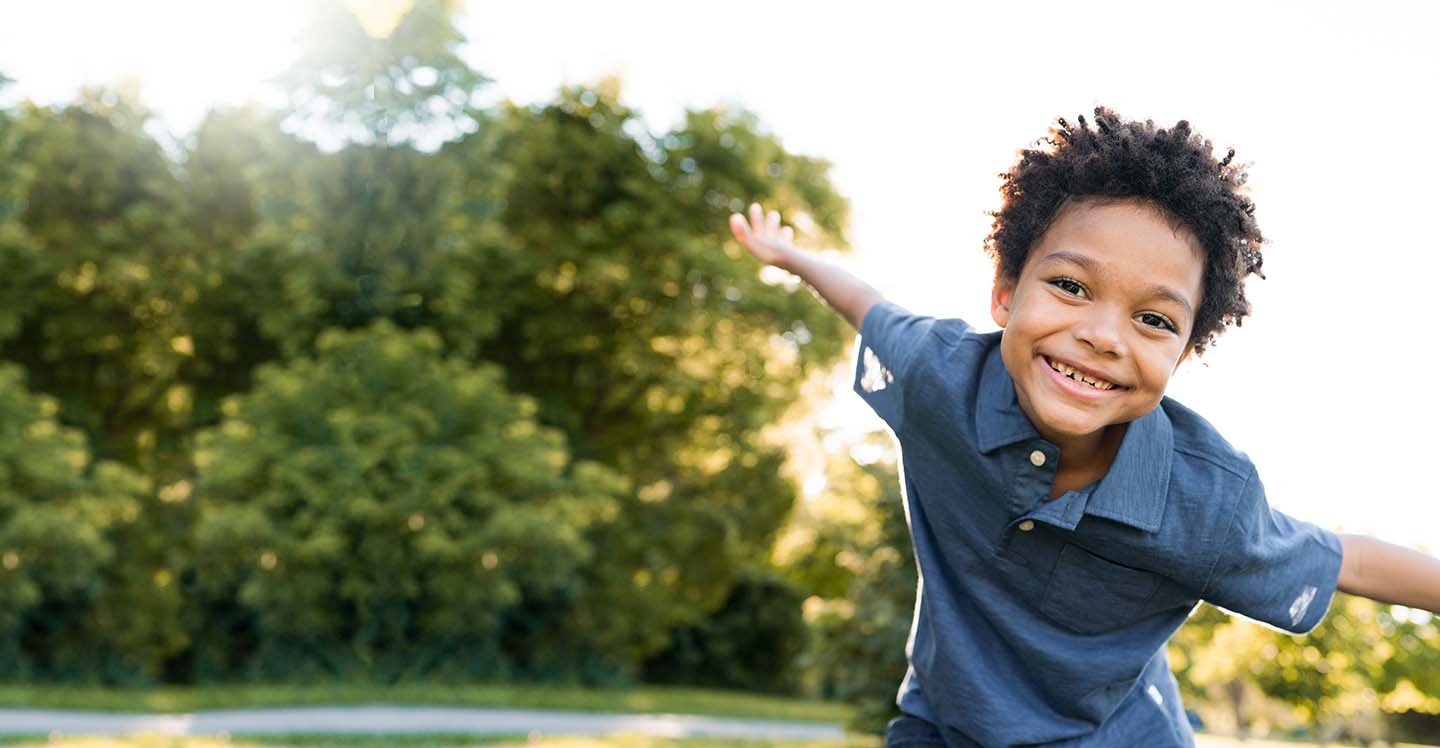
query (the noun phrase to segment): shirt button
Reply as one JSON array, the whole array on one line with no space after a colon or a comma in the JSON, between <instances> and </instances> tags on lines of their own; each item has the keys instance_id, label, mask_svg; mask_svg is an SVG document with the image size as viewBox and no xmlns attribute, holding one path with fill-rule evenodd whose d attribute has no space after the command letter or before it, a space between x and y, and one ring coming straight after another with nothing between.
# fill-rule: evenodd
<instances>
[{"instance_id":1,"label":"shirt button","mask_svg":"<svg viewBox=\"0 0 1440 748\"><path fill-rule=\"evenodd\" d=\"M1046 460L1046 456L1041 450L1033 450L1029 456L1030 461L1035 467L1040 467L1044 465Z\"/></svg>"},{"instance_id":2,"label":"shirt button","mask_svg":"<svg viewBox=\"0 0 1440 748\"><path fill-rule=\"evenodd\" d=\"M1018 527L1021 531L1028 532L1034 529L1035 523L1031 520L1027 519L1019 523Z\"/></svg>"}]
</instances>

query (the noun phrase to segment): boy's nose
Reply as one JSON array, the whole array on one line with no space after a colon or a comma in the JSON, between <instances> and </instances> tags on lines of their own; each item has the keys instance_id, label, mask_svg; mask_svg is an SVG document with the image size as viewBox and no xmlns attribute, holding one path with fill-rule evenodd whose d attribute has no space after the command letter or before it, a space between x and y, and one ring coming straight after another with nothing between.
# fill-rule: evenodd
<instances>
[{"instance_id":1,"label":"boy's nose","mask_svg":"<svg viewBox=\"0 0 1440 748\"><path fill-rule=\"evenodd\" d=\"M1107 313L1099 313L1089 316L1081 323L1075 327L1075 333L1078 340L1088 346L1098 354L1107 357L1118 358L1124 355L1124 339L1121 326L1123 320L1117 320L1115 314Z\"/></svg>"}]
</instances>

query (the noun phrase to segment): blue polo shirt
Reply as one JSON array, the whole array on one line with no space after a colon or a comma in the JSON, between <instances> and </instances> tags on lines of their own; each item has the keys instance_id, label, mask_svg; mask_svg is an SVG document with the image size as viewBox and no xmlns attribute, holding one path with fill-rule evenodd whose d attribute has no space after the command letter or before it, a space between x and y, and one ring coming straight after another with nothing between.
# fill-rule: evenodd
<instances>
[{"instance_id":1,"label":"blue polo shirt","mask_svg":"<svg viewBox=\"0 0 1440 748\"><path fill-rule=\"evenodd\" d=\"M1194 746L1164 645L1201 600L1292 633L1307 633L1324 617L1336 587L1343 550L1336 534L1270 509L1253 464L1200 417L1169 398L1130 425L1109 471L1098 482L1050 500L1060 449L1040 436L1017 404L1014 386L999 353L1000 332L980 334L963 321L913 315L894 303L880 302L864 316L854 389L892 429L900 445L902 494L921 582L906 650L909 666L896 700L901 710L936 724L951 748L1019 746Z\"/></svg>"}]
</instances>

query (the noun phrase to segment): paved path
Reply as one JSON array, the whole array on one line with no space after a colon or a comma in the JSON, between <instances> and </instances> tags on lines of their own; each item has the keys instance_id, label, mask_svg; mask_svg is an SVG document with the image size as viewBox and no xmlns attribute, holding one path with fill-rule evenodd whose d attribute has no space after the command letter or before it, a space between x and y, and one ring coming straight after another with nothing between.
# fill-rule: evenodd
<instances>
[{"instance_id":1,"label":"paved path","mask_svg":"<svg viewBox=\"0 0 1440 748\"><path fill-rule=\"evenodd\" d=\"M844 737L843 729L837 724L762 720L666 714L623 714L548 710L383 706L377 705L196 711L191 714L148 714L0 708L0 734L120 735L146 733L167 735L266 734L330 733L335 734L418 733L529 734L553 735L599 735L622 732L661 737L714 737L807 740L838 740Z\"/></svg>"}]
</instances>

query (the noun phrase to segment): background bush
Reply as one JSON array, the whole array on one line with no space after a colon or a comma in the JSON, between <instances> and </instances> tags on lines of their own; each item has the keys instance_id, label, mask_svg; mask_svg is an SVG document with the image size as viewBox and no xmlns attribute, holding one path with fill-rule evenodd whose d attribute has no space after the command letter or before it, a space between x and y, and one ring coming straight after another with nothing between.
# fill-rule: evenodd
<instances>
[{"instance_id":1,"label":"background bush","mask_svg":"<svg viewBox=\"0 0 1440 748\"><path fill-rule=\"evenodd\" d=\"M224 620L201 620L197 633L226 631L209 637L194 653L207 671L222 676L231 665L270 680L374 677L387 680L435 674L495 679L509 677L516 663L502 651L507 612L522 607L528 598L576 603L586 567L602 563L588 537L592 525L617 522L617 497L628 488L625 478L594 462L572 463L559 432L536 424L534 400L507 392L499 368L441 359L439 337L428 331L404 332L382 319L368 329L324 334L316 356L260 369L253 390L226 403L226 420L198 435L200 511L196 525L193 588ZM230 607L237 599L248 615L237 619Z\"/></svg>"}]
</instances>

